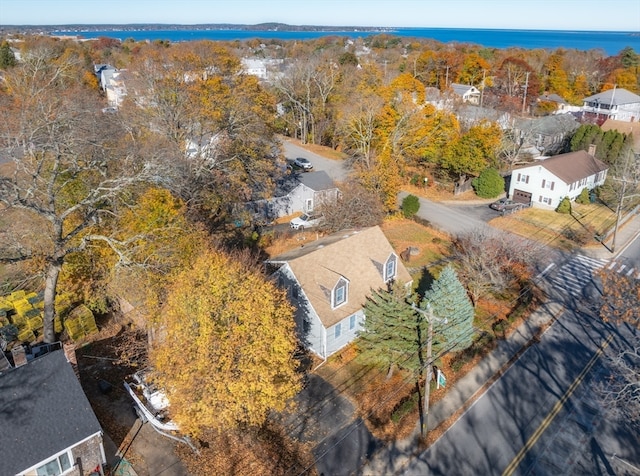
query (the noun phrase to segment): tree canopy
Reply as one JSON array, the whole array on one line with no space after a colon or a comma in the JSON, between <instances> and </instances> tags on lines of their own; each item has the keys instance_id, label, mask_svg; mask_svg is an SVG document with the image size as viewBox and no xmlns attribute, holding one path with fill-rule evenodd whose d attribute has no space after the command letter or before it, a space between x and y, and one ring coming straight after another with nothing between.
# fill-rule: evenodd
<instances>
[{"instance_id":1,"label":"tree canopy","mask_svg":"<svg viewBox=\"0 0 640 476\"><path fill-rule=\"evenodd\" d=\"M365 303L364 308L366 319L358 340L358 347L364 359L387 368L389 377L395 367L418 371L423 363L419 360L419 352L427 339L427 329L422 315L414 310L408 300L407 291L402 285L395 285L391 289L374 291Z\"/></svg>"},{"instance_id":2,"label":"tree canopy","mask_svg":"<svg viewBox=\"0 0 640 476\"><path fill-rule=\"evenodd\" d=\"M301 387L293 354L296 347L293 312L284 292L268 281L257 270L250 269L217 250L205 249L190 266L177 272L169 286L165 305L162 310L150 358L160 385L167 389L173 417L185 433L197 435L206 428L221 430L232 429L242 425L261 425L270 410L282 410Z\"/></svg>"},{"instance_id":3,"label":"tree canopy","mask_svg":"<svg viewBox=\"0 0 640 476\"><path fill-rule=\"evenodd\" d=\"M465 289L460 282L455 271L452 266L448 265L442 271L438 277L432 284L430 289L425 292L421 307L426 309L426 303L430 303L434 316L440 321L434 325L434 329L443 340L444 345L454 351L459 351L471 346L474 334L473 329L474 309Z\"/></svg>"}]
</instances>

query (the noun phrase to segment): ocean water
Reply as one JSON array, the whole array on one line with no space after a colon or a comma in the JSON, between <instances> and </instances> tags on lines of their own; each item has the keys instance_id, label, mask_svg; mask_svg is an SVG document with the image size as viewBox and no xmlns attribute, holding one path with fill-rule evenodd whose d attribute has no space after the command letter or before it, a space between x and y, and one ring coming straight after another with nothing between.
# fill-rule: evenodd
<instances>
[{"instance_id":1,"label":"ocean water","mask_svg":"<svg viewBox=\"0 0 640 476\"><path fill-rule=\"evenodd\" d=\"M167 40L174 42L201 40L205 39L209 40L228 41L254 39L305 40L331 36L336 36L354 38L385 34L410 38L431 39L445 43L471 43L493 48L503 48L515 47L527 49L554 49L561 48L585 51L593 49L601 49L608 56L616 55L626 47L630 47L640 54L640 32L567 31L533 30L454 29L439 28L400 28L381 31L297 31L275 30L261 31L245 30L208 30L204 29L190 30L186 29L156 30L131 29L121 30L85 31L78 29L57 32L53 34L77 34L86 38L109 37L123 40L131 38L137 41L148 40Z\"/></svg>"}]
</instances>

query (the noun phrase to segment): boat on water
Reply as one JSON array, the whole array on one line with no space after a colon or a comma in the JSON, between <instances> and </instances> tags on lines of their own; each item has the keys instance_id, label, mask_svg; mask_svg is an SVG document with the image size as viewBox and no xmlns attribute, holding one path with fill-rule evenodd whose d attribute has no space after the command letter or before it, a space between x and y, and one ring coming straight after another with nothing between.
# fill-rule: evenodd
<instances>
[{"instance_id":1,"label":"boat on water","mask_svg":"<svg viewBox=\"0 0 640 476\"><path fill-rule=\"evenodd\" d=\"M169 412L169 402L165 393L154 385L151 379L151 370L148 369L139 371L126 378L124 382L124 386L134 401L136 406L136 410L140 418L149 422L157 429L166 432L172 432L179 431L178 425L170 419Z\"/></svg>"}]
</instances>

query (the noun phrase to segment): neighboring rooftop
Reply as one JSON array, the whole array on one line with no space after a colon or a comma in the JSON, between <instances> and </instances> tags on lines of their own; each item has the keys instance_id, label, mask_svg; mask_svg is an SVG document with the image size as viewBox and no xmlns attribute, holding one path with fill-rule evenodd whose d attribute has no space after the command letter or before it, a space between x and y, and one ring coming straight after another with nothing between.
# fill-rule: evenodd
<instances>
[{"instance_id":1,"label":"neighboring rooftop","mask_svg":"<svg viewBox=\"0 0 640 476\"><path fill-rule=\"evenodd\" d=\"M636 103L640 103L640 96L637 95L623 88L614 88L588 97L583 99L584 102L593 102L597 101L602 104L616 105L620 105Z\"/></svg>"},{"instance_id":2,"label":"neighboring rooftop","mask_svg":"<svg viewBox=\"0 0 640 476\"><path fill-rule=\"evenodd\" d=\"M278 182L274 195L277 197L285 196L301 184L306 186L315 191L328 190L336 188L336 185L325 171L315 171L311 172L291 173Z\"/></svg>"},{"instance_id":3,"label":"neighboring rooftop","mask_svg":"<svg viewBox=\"0 0 640 476\"><path fill-rule=\"evenodd\" d=\"M101 431L101 427L77 378L72 367L67 361L63 350L57 350L40 357L35 358L26 364L3 373L0 377L0 429L0 459L2 466L2 474L16 474L60 452L84 439Z\"/></svg>"}]
</instances>

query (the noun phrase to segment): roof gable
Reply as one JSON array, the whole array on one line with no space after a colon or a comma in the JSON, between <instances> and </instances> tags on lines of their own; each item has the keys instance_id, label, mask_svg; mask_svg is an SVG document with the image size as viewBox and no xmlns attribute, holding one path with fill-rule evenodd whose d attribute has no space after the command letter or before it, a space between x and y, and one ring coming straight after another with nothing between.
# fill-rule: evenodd
<instances>
[{"instance_id":1,"label":"roof gable","mask_svg":"<svg viewBox=\"0 0 640 476\"><path fill-rule=\"evenodd\" d=\"M58 350L32 360L27 364L9 371L0 376L0 426L3 430L0 434L0 458L4 474L17 474L88 437L101 431L101 427L77 378L63 351Z\"/></svg>"},{"instance_id":2,"label":"roof gable","mask_svg":"<svg viewBox=\"0 0 640 476\"><path fill-rule=\"evenodd\" d=\"M288 195L301 185L303 185L314 191L328 190L337 188L334 182L325 171L313 171L315 172L293 173L285 176L277 182L274 196L279 197Z\"/></svg>"},{"instance_id":3,"label":"roof gable","mask_svg":"<svg viewBox=\"0 0 640 476\"><path fill-rule=\"evenodd\" d=\"M458 95L463 96L468 93L476 94L480 94L478 89L471 85L466 85L454 83L453 82L450 86L454 93Z\"/></svg>"},{"instance_id":4,"label":"roof gable","mask_svg":"<svg viewBox=\"0 0 640 476\"><path fill-rule=\"evenodd\" d=\"M623 88L614 88L591 96L583 99L584 102L592 102L597 101L602 104L617 105L640 103L640 96L637 95Z\"/></svg>"},{"instance_id":5,"label":"roof gable","mask_svg":"<svg viewBox=\"0 0 640 476\"><path fill-rule=\"evenodd\" d=\"M608 169L608 165L584 151L583 150L559 155L540 161L533 165L530 165L516 169L518 170L541 166L547 170L567 184L570 184L591 176Z\"/></svg>"},{"instance_id":6,"label":"roof gable","mask_svg":"<svg viewBox=\"0 0 640 476\"><path fill-rule=\"evenodd\" d=\"M385 287L384 274L384 266L390 255L395 253L379 226L357 231L343 231L305 246L309 250L298 249L270 260L276 262L287 262L290 268L324 326L328 328L362 308L370 291ZM349 281L348 302L332 310L331 298L327 296L326 290L332 290L341 277ZM404 283L409 282L412 278L400 260L396 260L396 280Z\"/></svg>"}]
</instances>

